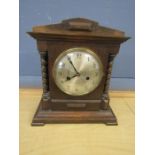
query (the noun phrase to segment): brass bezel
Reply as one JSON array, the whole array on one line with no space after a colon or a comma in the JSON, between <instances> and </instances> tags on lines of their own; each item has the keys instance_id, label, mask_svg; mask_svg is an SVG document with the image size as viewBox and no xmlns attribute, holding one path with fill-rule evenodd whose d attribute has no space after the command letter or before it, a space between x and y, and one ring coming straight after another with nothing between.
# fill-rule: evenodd
<instances>
[{"instance_id":1,"label":"brass bezel","mask_svg":"<svg viewBox=\"0 0 155 155\"><path fill-rule=\"evenodd\" d=\"M52 70L52 75L55 82L55 83L60 90L65 93L72 96L81 96L86 95L90 93L96 89L102 80L103 76L104 76L104 72L103 65L100 59L96 53L94 51L84 47L72 47L74 48L70 48L64 51L60 54L59 54L54 63ZM91 91L87 92L84 94L78 95L74 95L66 91L62 90L58 83L57 82L55 76L56 68L57 64L61 58L68 54L68 53L77 52L75 51L80 50L82 52L89 53L91 55L96 59L99 64L101 73L102 73L101 78L98 85Z\"/></svg>"}]
</instances>

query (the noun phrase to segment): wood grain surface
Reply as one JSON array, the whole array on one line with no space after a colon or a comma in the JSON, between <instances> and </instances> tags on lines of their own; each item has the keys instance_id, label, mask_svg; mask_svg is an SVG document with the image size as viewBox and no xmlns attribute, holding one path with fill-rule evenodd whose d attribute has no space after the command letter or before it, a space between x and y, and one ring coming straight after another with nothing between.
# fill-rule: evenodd
<instances>
[{"instance_id":1,"label":"wood grain surface","mask_svg":"<svg viewBox=\"0 0 155 155\"><path fill-rule=\"evenodd\" d=\"M47 125L39 127L33 127L30 125L35 111L38 105L42 93L42 89L20 89L20 155L134 155L134 115L135 117L134 110L134 92L125 91L111 91L110 94L111 99L110 104L118 119L118 126L107 126L103 124L55 124Z\"/></svg>"}]
</instances>

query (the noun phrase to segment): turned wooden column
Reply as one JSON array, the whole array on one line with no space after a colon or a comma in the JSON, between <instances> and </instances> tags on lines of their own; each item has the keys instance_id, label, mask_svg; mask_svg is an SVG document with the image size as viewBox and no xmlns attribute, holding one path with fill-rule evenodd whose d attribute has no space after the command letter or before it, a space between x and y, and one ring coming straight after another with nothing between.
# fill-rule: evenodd
<instances>
[{"instance_id":1,"label":"turned wooden column","mask_svg":"<svg viewBox=\"0 0 155 155\"><path fill-rule=\"evenodd\" d=\"M48 54L47 56L48 52L47 51L45 52L40 52L41 64L42 79L42 83L43 91L42 100L44 101L48 101L50 97L49 94L50 96L49 91L49 87L48 72Z\"/></svg>"},{"instance_id":2,"label":"turned wooden column","mask_svg":"<svg viewBox=\"0 0 155 155\"><path fill-rule=\"evenodd\" d=\"M106 80L104 88L103 97L102 95L103 105L103 109L107 109L109 106L109 99L110 101L109 96L109 89L111 76L113 63L115 55L110 54L108 58L107 74Z\"/></svg>"}]
</instances>

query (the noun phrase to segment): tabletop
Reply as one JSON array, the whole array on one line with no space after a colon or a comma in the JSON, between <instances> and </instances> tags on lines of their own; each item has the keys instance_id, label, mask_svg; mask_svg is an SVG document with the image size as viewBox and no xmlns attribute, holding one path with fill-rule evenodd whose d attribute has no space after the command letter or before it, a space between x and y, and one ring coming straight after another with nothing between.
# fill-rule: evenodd
<instances>
[{"instance_id":1,"label":"tabletop","mask_svg":"<svg viewBox=\"0 0 155 155\"><path fill-rule=\"evenodd\" d=\"M103 124L51 124L43 126L32 127L31 124L32 119L38 105L41 97L42 91L41 89L34 89L24 88L20 90L20 151L20 155L134 155L134 132L135 134L134 125L134 119L135 115L134 110L134 91L110 91L110 98L111 96L110 104L118 120L118 126L107 126Z\"/></svg>"}]
</instances>

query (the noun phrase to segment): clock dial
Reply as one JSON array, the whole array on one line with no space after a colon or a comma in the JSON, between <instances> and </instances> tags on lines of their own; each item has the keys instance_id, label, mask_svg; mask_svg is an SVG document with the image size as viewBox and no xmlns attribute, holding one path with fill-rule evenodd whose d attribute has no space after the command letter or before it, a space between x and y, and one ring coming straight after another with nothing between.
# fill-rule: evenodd
<instances>
[{"instance_id":1,"label":"clock dial","mask_svg":"<svg viewBox=\"0 0 155 155\"><path fill-rule=\"evenodd\" d=\"M59 88L62 91L67 94L75 96L78 96L87 94L93 91L99 84L103 76L103 67L101 62L98 56L92 51L86 48L72 48L65 51L61 54L59 55L54 64L53 69L53 76L56 84Z\"/></svg>"}]
</instances>

